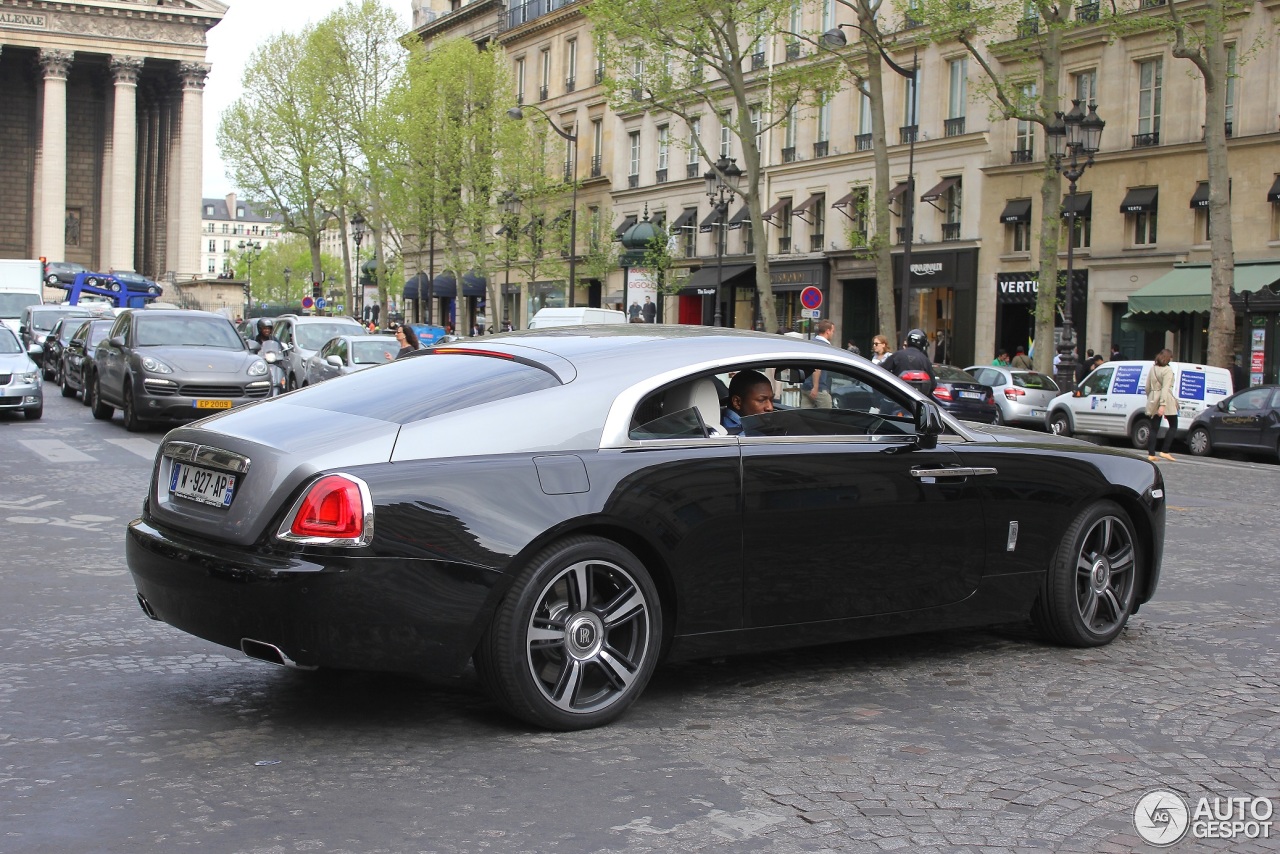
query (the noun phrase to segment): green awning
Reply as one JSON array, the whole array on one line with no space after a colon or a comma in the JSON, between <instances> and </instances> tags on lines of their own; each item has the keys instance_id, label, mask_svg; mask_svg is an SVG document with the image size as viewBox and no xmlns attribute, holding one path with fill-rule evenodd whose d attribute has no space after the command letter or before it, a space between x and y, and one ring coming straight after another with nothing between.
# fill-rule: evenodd
<instances>
[{"instance_id":1,"label":"green awning","mask_svg":"<svg viewBox=\"0 0 1280 854\"><path fill-rule=\"evenodd\" d=\"M1206 264L1194 265L1180 265L1129 296L1127 318L1143 314L1207 313L1210 309L1211 297L1210 266ZM1234 292L1254 292L1280 281L1280 263L1246 263L1235 266Z\"/></svg>"}]
</instances>

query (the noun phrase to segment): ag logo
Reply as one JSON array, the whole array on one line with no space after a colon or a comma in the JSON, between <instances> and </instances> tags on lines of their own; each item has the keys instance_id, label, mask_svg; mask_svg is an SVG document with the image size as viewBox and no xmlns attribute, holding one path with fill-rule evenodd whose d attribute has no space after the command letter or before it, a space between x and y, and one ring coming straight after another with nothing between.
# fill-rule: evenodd
<instances>
[{"instance_id":1,"label":"ag logo","mask_svg":"<svg viewBox=\"0 0 1280 854\"><path fill-rule=\"evenodd\" d=\"M1189 824L1189 811L1187 805L1179 795L1165 790L1156 790L1143 796L1135 806L1133 819L1135 828L1140 836L1147 842L1158 847L1166 847L1177 843L1186 835Z\"/></svg>"}]
</instances>

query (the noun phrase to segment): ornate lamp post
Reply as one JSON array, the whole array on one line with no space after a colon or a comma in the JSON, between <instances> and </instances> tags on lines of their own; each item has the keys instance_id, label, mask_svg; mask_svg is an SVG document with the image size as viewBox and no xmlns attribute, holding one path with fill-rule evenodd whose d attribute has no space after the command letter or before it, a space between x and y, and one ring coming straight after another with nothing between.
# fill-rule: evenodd
<instances>
[{"instance_id":1,"label":"ornate lamp post","mask_svg":"<svg viewBox=\"0 0 1280 854\"><path fill-rule=\"evenodd\" d=\"M245 241L238 241L237 247L246 261L248 269L245 290L246 304L245 317L248 317L252 302L252 266L261 254L262 248L261 242Z\"/></svg>"},{"instance_id":2,"label":"ornate lamp post","mask_svg":"<svg viewBox=\"0 0 1280 854\"><path fill-rule=\"evenodd\" d=\"M704 175L705 191L717 215L716 228L717 279L713 320L713 325L718 327L723 325L722 310L723 260L726 228L726 217L730 203L740 191L743 173L736 165L736 159L722 156Z\"/></svg>"},{"instance_id":3,"label":"ornate lamp post","mask_svg":"<svg viewBox=\"0 0 1280 854\"><path fill-rule=\"evenodd\" d=\"M558 135L569 143L570 161L566 169L566 176L572 185L570 223L568 306L573 307L576 303L576 260L577 191L578 185L576 176L578 159L577 152L578 137L575 123L575 131L571 133L562 129L544 109L531 104L526 106L536 110L546 118L550 126ZM524 116L521 105L509 109L506 116L513 120L523 120Z\"/></svg>"},{"instance_id":4,"label":"ornate lamp post","mask_svg":"<svg viewBox=\"0 0 1280 854\"><path fill-rule=\"evenodd\" d=\"M1062 340L1057 349L1060 355L1056 376L1061 388L1075 387L1077 364L1073 319L1074 249L1078 219L1075 203L1077 182L1092 163L1098 151L1105 122L1098 117L1095 104L1090 103L1088 115L1083 112L1080 99L1073 99L1072 108L1068 113L1056 112L1055 121L1046 127L1047 146L1054 166L1069 182L1067 210L1068 226L1068 241Z\"/></svg>"},{"instance_id":5,"label":"ornate lamp post","mask_svg":"<svg viewBox=\"0 0 1280 854\"><path fill-rule=\"evenodd\" d=\"M364 308L363 291L363 283L361 279L361 245L368 228L366 220L360 213L356 213L350 220L352 235L356 247L355 272L355 292L353 293L354 313L357 319L364 320L363 312Z\"/></svg>"},{"instance_id":6,"label":"ornate lamp post","mask_svg":"<svg viewBox=\"0 0 1280 854\"><path fill-rule=\"evenodd\" d=\"M503 211L503 231L506 241L506 264L503 300L509 290L512 259L512 242L521 207L521 198L513 191L507 190L500 194L499 198ZM496 309L490 321L496 321Z\"/></svg>"}]
</instances>

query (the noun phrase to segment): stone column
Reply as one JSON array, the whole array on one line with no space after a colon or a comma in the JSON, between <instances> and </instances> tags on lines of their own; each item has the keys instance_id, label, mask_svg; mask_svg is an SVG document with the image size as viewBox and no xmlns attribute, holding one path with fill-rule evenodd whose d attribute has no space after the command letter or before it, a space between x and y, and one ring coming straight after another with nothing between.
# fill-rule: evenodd
<instances>
[{"instance_id":1,"label":"stone column","mask_svg":"<svg viewBox=\"0 0 1280 854\"><path fill-rule=\"evenodd\" d=\"M34 243L37 254L51 261L65 261L66 239L66 174L67 140L66 88L73 53L69 51L41 49L38 60L43 72L44 83L40 162L40 181L37 190L41 200L40 217Z\"/></svg>"},{"instance_id":2,"label":"stone column","mask_svg":"<svg viewBox=\"0 0 1280 854\"><path fill-rule=\"evenodd\" d=\"M114 81L114 110L112 132L112 156L109 206L106 219L110 220L109 245L107 251L107 263L111 268L130 270L137 269L135 247L137 136L136 96L138 76L143 66L143 58L131 56L113 56L109 62Z\"/></svg>"},{"instance_id":3,"label":"stone column","mask_svg":"<svg viewBox=\"0 0 1280 854\"><path fill-rule=\"evenodd\" d=\"M176 275L182 280L201 275L199 243L200 239L202 184L203 87L211 66L203 63L179 63L178 70L182 83L182 111L180 129L179 197L180 211L176 219L180 224L179 235L168 234L169 240L178 242Z\"/></svg>"}]
</instances>

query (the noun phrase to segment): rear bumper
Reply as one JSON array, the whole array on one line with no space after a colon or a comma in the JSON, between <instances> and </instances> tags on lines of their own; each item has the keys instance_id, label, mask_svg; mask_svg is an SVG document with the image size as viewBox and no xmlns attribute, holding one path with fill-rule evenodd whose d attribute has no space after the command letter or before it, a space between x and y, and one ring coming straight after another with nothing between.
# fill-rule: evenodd
<instances>
[{"instance_id":1,"label":"rear bumper","mask_svg":"<svg viewBox=\"0 0 1280 854\"><path fill-rule=\"evenodd\" d=\"M299 666L425 673L436 676L455 676L469 660L501 573L476 567L431 560L303 554L265 556L260 549L249 550L163 532L139 518L128 526L125 557L138 592L156 618L190 634L238 650L245 639L275 646Z\"/></svg>"}]
</instances>

